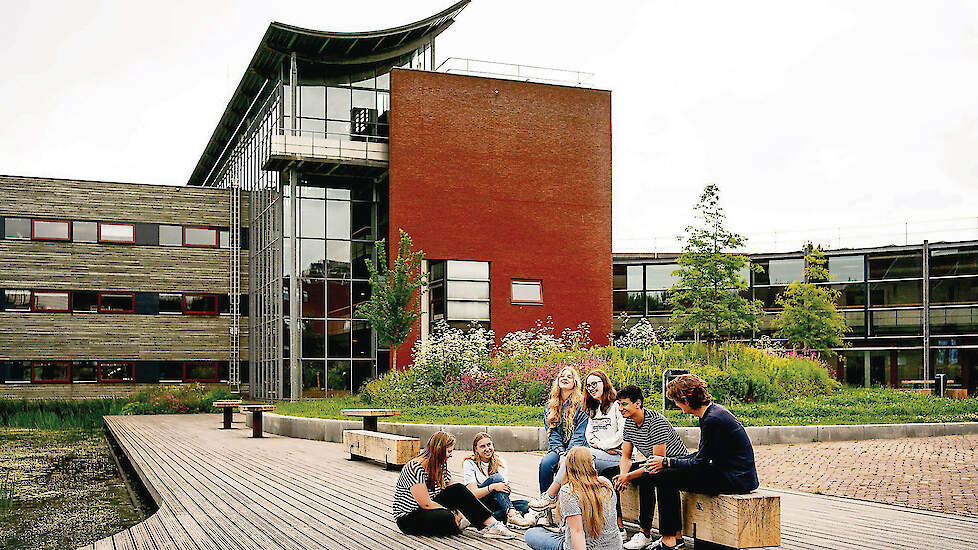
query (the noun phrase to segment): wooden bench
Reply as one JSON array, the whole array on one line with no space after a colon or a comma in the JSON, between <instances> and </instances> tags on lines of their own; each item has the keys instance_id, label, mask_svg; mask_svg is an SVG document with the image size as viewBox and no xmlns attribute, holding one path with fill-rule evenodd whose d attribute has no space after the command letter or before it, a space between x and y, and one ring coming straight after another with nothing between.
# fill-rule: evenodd
<instances>
[{"instance_id":1,"label":"wooden bench","mask_svg":"<svg viewBox=\"0 0 978 550\"><path fill-rule=\"evenodd\" d=\"M220 429L232 429L233 409L242 405L242 400L217 400L212 403L212 406L223 410L223 427Z\"/></svg>"},{"instance_id":2,"label":"wooden bench","mask_svg":"<svg viewBox=\"0 0 978 550\"><path fill-rule=\"evenodd\" d=\"M262 427L262 418L263 412L269 412L275 409L275 405L253 404L251 405L242 405L241 409L243 413L253 413L252 423L253 433L252 438L263 438Z\"/></svg>"},{"instance_id":3,"label":"wooden bench","mask_svg":"<svg viewBox=\"0 0 978 550\"><path fill-rule=\"evenodd\" d=\"M358 417L362 418L362 430L378 431L378 419L382 417L387 417L399 415L400 411L396 409L341 409L341 414L348 416Z\"/></svg>"},{"instance_id":4,"label":"wooden bench","mask_svg":"<svg viewBox=\"0 0 978 550\"><path fill-rule=\"evenodd\" d=\"M402 466L420 454L420 440L416 438L378 432L370 430L343 430L343 445L349 452L352 460L367 458L385 463L385 468L389 468L393 465Z\"/></svg>"},{"instance_id":5,"label":"wooden bench","mask_svg":"<svg viewBox=\"0 0 978 550\"><path fill-rule=\"evenodd\" d=\"M780 496L762 491L755 491L749 494L712 496L686 492L681 492L683 527L683 534L698 540L737 549L780 546ZM637 523L639 513L638 490L636 486L630 485L621 495L621 500L623 519ZM658 528L659 512L655 511L653 526Z\"/></svg>"}]
</instances>

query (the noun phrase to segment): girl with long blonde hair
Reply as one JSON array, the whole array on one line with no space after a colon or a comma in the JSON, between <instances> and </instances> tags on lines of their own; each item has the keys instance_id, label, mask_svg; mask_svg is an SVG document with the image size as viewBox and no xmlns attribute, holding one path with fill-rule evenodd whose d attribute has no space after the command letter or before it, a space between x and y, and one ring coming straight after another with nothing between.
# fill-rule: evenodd
<instances>
[{"instance_id":1,"label":"girl with long blonde hair","mask_svg":"<svg viewBox=\"0 0 978 550\"><path fill-rule=\"evenodd\" d=\"M544 425L548 432L548 452L541 461L539 467L539 483L541 495L537 502L550 497L545 493L551 485L564 457L571 448L579 446L587 446L585 435L589 417L582 408L584 400L580 375L574 367L565 366L559 372L551 387L548 402L544 410Z\"/></svg>"},{"instance_id":2,"label":"girl with long blonde hair","mask_svg":"<svg viewBox=\"0 0 978 550\"><path fill-rule=\"evenodd\" d=\"M527 500L512 500L510 496L511 489L506 476L506 463L495 451L492 439L488 433L480 432L475 435L472 444L472 455L465 459L462 464L464 481L469 490L486 505L496 519L504 521L511 527L524 528L533 524L537 517L533 514L528 514L529 509Z\"/></svg>"},{"instance_id":3,"label":"girl with long blonde hair","mask_svg":"<svg viewBox=\"0 0 978 550\"><path fill-rule=\"evenodd\" d=\"M534 550L556 550L564 548L575 550L619 550L622 545L622 539L616 524L615 497L610 481L597 475L591 453L585 447L575 447L568 452L565 463L566 474L558 494L557 512L564 527L563 532L553 532L539 526L527 531L525 541Z\"/></svg>"},{"instance_id":4,"label":"girl with long blonde hair","mask_svg":"<svg viewBox=\"0 0 978 550\"><path fill-rule=\"evenodd\" d=\"M454 450L456 438L447 432L438 431L431 436L423 452L404 466L397 481L394 492L393 513L399 529L406 534L430 536L448 536L457 534L468 525L477 526L486 538L507 539L516 537L505 525L494 518L492 514L464 484L452 483L447 463Z\"/></svg>"}]
</instances>

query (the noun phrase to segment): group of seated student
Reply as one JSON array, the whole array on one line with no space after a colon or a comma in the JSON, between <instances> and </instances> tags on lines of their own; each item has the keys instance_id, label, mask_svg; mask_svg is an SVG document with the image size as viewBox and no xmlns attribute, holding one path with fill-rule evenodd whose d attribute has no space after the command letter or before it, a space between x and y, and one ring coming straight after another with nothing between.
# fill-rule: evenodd
<instances>
[{"instance_id":1,"label":"group of seated student","mask_svg":"<svg viewBox=\"0 0 978 550\"><path fill-rule=\"evenodd\" d=\"M454 448L456 438L442 431L434 434L422 454L404 467L396 484L393 509L397 525L404 533L419 535L453 535L471 524L489 538L512 538L516 536L505 524L523 529L547 518L532 511L554 509L558 525L533 526L525 535L526 544L534 550L568 550L663 549L686 548L681 530L680 490L712 495L749 493L758 487L752 446L741 423L723 407L712 402L705 381L694 375L682 375L669 383L665 394L685 413L699 417L700 437L698 451L689 453L675 429L661 413L645 408L642 389L631 384L616 392L605 372L593 370L585 378L586 398L576 369L564 368L554 380L544 414L549 449L539 465L540 496L530 501L511 500L505 464L496 454L489 434L478 433L472 443L473 454L463 462L465 484L452 484L446 463ZM619 494L630 483L639 489L639 530L625 543ZM656 501L660 512L658 540L651 540L651 530ZM633 460L633 451L638 451L645 458Z\"/></svg>"}]
</instances>

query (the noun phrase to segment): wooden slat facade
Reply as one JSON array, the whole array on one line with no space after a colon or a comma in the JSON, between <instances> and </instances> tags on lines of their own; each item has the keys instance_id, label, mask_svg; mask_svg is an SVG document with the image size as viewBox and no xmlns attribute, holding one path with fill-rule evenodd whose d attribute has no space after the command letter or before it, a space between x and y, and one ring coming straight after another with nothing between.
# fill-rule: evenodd
<instances>
[{"instance_id":1,"label":"wooden slat facade","mask_svg":"<svg viewBox=\"0 0 978 550\"><path fill-rule=\"evenodd\" d=\"M0 360L218 360L228 360L230 316L106 314L92 313L58 314L4 312L0 317ZM247 323L242 321L241 359L248 360Z\"/></svg>"},{"instance_id":2,"label":"wooden slat facade","mask_svg":"<svg viewBox=\"0 0 978 550\"><path fill-rule=\"evenodd\" d=\"M279 549L330 549L455 550L460 548L526 550L522 537L508 541L486 541L471 528L455 538L410 537L399 532L391 514L393 487L399 472L384 470L378 463L349 461L342 445L272 435L256 441L242 423L234 430L219 430L221 415L170 415L164 416L106 417L106 424L161 509L141 524L84 548L105 548ZM802 550L844 547L861 549L898 548L964 549L978 547L978 520L855 500L774 490L782 498L782 550ZM537 466L542 455L535 453L503 453L515 498L526 498L537 493ZM469 442L460 440L450 464L454 480L461 480L461 462Z\"/></svg>"}]
</instances>

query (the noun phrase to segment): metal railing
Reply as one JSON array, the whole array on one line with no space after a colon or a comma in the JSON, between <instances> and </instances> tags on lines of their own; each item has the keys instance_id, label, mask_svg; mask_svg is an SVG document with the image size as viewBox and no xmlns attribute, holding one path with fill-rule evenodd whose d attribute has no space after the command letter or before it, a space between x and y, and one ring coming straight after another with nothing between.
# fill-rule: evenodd
<instances>
[{"instance_id":1,"label":"metal railing","mask_svg":"<svg viewBox=\"0 0 978 550\"><path fill-rule=\"evenodd\" d=\"M578 86L584 86L595 74L579 71L491 61L464 58L450 57L443 61L434 71L439 72L478 76L554 84Z\"/></svg>"}]
</instances>

